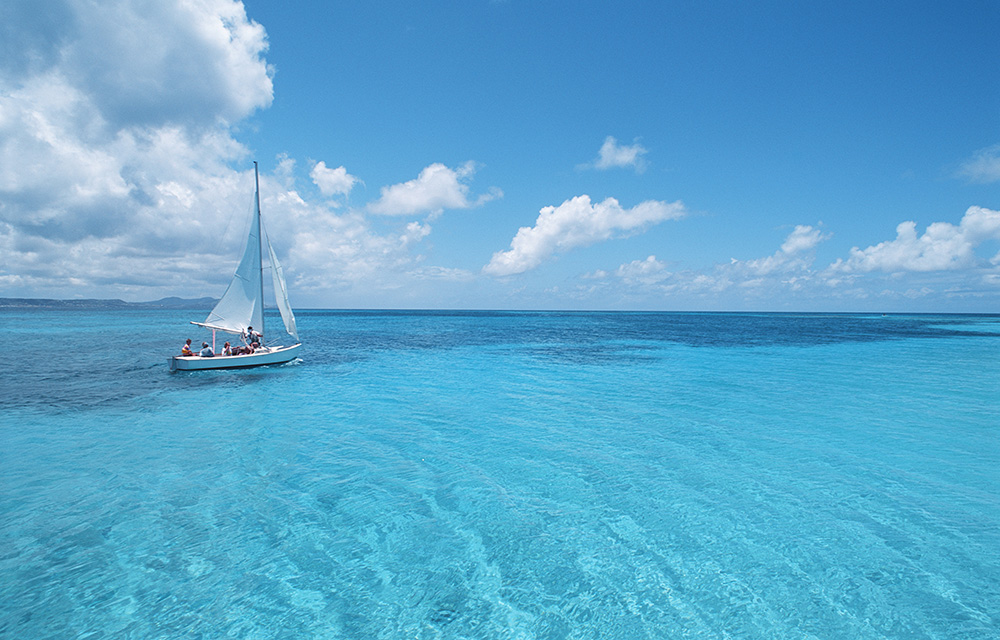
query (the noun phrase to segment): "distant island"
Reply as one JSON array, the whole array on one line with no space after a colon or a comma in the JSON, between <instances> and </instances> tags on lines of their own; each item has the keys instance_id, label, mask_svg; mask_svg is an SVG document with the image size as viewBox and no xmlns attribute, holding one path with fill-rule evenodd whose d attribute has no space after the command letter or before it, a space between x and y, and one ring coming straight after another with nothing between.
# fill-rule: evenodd
<instances>
[{"instance_id":1,"label":"distant island","mask_svg":"<svg viewBox=\"0 0 1000 640\"><path fill-rule=\"evenodd\" d=\"M146 302L128 302L118 299L65 299L17 298L0 298L0 308L30 308L37 309L41 308L62 309L192 309L211 310L219 300L215 298L206 297L195 299L185 299L177 297L167 297L159 300Z\"/></svg>"}]
</instances>

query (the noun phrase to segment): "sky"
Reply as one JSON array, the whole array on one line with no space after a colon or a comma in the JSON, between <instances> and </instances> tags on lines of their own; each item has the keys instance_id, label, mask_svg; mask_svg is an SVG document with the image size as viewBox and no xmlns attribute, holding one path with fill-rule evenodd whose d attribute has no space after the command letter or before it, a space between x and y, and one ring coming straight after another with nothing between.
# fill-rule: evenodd
<instances>
[{"instance_id":1,"label":"sky","mask_svg":"<svg viewBox=\"0 0 1000 640\"><path fill-rule=\"evenodd\" d=\"M563 2L504 0L338 2L250 0L4 0L0 5L0 297L155 299L221 297L242 251L253 194L253 160L259 161L263 222L283 266L294 308L543 309L714 311L1000 312L1000 5L994 0L950 2L780 1Z\"/></svg>"}]
</instances>

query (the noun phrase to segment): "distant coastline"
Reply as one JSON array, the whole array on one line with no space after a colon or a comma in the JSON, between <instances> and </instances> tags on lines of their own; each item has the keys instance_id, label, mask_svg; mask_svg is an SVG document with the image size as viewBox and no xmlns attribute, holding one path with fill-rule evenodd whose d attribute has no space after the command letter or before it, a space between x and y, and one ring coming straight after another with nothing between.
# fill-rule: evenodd
<instances>
[{"instance_id":1,"label":"distant coastline","mask_svg":"<svg viewBox=\"0 0 1000 640\"><path fill-rule=\"evenodd\" d=\"M0 298L0 308L23 308L38 309L43 308L58 309L210 309L214 307L218 299L208 297L195 299L186 299L175 297L167 297L156 301L140 302L128 302L118 299L55 299L33 298Z\"/></svg>"}]
</instances>

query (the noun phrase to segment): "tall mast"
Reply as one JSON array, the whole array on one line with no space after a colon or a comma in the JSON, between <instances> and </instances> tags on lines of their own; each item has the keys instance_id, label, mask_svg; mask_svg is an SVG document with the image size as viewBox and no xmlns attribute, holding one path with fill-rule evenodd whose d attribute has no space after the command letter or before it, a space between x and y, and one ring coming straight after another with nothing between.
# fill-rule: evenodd
<instances>
[{"instance_id":1,"label":"tall mast","mask_svg":"<svg viewBox=\"0 0 1000 640\"><path fill-rule=\"evenodd\" d=\"M258 331L262 336L265 335L264 318L263 274L262 248L263 240L262 234L263 228L261 222L261 215L259 189L258 163L254 160L255 179L256 224L257 228L259 261L260 269L258 274L261 311L261 326Z\"/></svg>"}]
</instances>

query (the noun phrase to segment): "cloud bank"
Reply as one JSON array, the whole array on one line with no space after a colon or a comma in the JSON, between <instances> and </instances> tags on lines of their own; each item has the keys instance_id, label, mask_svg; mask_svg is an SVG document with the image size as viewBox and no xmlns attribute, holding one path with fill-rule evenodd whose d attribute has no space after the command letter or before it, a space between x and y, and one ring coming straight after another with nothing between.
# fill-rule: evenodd
<instances>
[{"instance_id":1,"label":"cloud bank","mask_svg":"<svg viewBox=\"0 0 1000 640\"><path fill-rule=\"evenodd\" d=\"M52 0L41 6L32 1L12 0L0 4L0 213L0 296L117 297L141 301L166 295L199 296L218 292L231 273L246 209L253 202L249 152L235 137L237 125L273 102L272 70L264 59L269 44L263 27L248 18L242 3L229 0L108 1ZM417 279L457 279L461 271L423 266L419 246L431 231L429 224L407 221L376 230L361 211L334 212L343 204L307 202L296 190L294 160L282 156L274 174L261 173L262 204L270 235L283 261L297 296L326 292L342 293L362 283L366 293L399 288L410 272ZM412 182L387 188L374 208L387 215L430 213L447 208L467 208L500 196L499 189L477 197L469 194L474 164L453 169L431 164ZM343 166L329 167L321 160L312 165L308 175L325 197L346 197L360 181Z\"/></svg>"},{"instance_id":2,"label":"cloud bank","mask_svg":"<svg viewBox=\"0 0 1000 640\"><path fill-rule=\"evenodd\" d=\"M678 305L698 308L725 299L737 307L774 308L775 299L794 306L841 305L898 304L904 306L920 299L951 305L990 296L1000 284L1000 251L991 257L977 254L977 249L986 249L1000 241L1000 212L980 207L970 207L957 225L941 221L929 225L923 234L917 235L915 222L909 221L898 224L896 238L863 249L852 247L847 258L838 258L826 267L815 268L817 248L834 235L811 225L796 225L774 254L760 258L728 261L703 270L675 268L655 255L625 263L613 269L598 270L581 276L580 295L614 295L625 306L631 300L661 299L663 306Z\"/></svg>"},{"instance_id":3,"label":"cloud bank","mask_svg":"<svg viewBox=\"0 0 1000 640\"><path fill-rule=\"evenodd\" d=\"M161 259L184 246L190 252L209 251L213 240L203 231L226 214L216 204L233 195L241 177L227 167L231 161L244 159L247 151L230 135L229 125L272 103L272 75L263 57L268 45L263 28L247 18L242 3L227 1L138 3L71 0L47 2L43 12L37 3L13 0L5 4L0 25L4 54L0 59L0 242L3 248L0 284L28 286L52 281L102 283L121 273L127 283L142 274L166 284L178 277L178 263Z\"/></svg>"}]
</instances>

